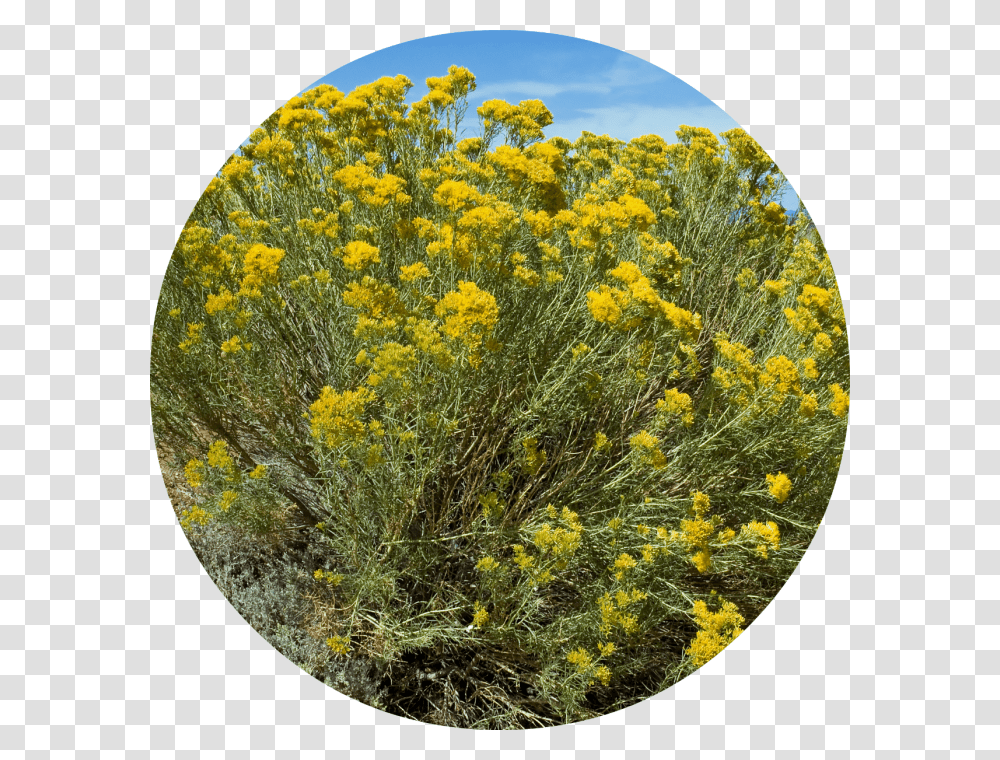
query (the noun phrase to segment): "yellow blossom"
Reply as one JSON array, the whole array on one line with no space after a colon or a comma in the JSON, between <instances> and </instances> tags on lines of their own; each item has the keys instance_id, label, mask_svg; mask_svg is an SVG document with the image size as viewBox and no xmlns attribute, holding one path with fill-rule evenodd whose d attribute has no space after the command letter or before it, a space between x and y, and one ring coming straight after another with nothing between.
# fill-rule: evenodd
<instances>
[{"instance_id":1,"label":"yellow blossom","mask_svg":"<svg viewBox=\"0 0 1000 760\"><path fill-rule=\"evenodd\" d=\"M849 407L849 394L843 390L839 384L834 384L829 386L829 390L833 393L833 399L829 406L832 413L838 417L842 417L847 414Z\"/></svg>"},{"instance_id":2,"label":"yellow blossom","mask_svg":"<svg viewBox=\"0 0 1000 760\"><path fill-rule=\"evenodd\" d=\"M780 279L782 280L766 280L763 282L762 289L768 294L777 298L783 297L786 293L791 284L788 280Z\"/></svg>"},{"instance_id":3,"label":"yellow blossom","mask_svg":"<svg viewBox=\"0 0 1000 760\"><path fill-rule=\"evenodd\" d=\"M189 353L191 348L201 342L201 332L204 327L204 323L195 324L189 323L187 326L187 340L182 342L177 346L186 353Z\"/></svg>"},{"instance_id":4,"label":"yellow blossom","mask_svg":"<svg viewBox=\"0 0 1000 760\"><path fill-rule=\"evenodd\" d=\"M656 469L664 469L667 465L667 461L665 456L658 447L659 439L647 431L643 429L641 432L630 437L629 443L632 451L636 453L640 462Z\"/></svg>"},{"instance_id":5,"label":"yellow blossom","mask_svg":"<svg viewBox=\"0 0 1000 760\"><path fill-rule=\"evenodd\" d=\"M792 484L787 475L780 472L776 474L766 474L766 481L770 484L769 491L772 497L780 504L785 502L788 498L792 489Z\"/></svg>"},{"instance_id":6,"label":"yellow blossom","mask_svg":"<svg viewBox=\"0 0 1000 760\"><path fill-rule=\"evenodd\" d=\"M212 515L198 505L181 513L181 524L183 528L188 529L195 524L203 526L207 524Z\"/></svg>"},{"instance_id":7,"label":"yellow blossom","mask_svg":"<svg viewBox=\"0 0 1000 760\"><path fill-rule=\"evenodd\" d=\"M241 283L241 293L250 296L257 296L261 294L260 288L267 283L273 284L277 283L279 265L285 255L285 251L281 249L271 248L259 243L254 245L247 251L243 264L243 279Z\"/></svg>"},{"instance_id":8,"label":"yellow blossom","mask_svg":"<svg viewBox=\"0 0 1000 760\"><path fill-rule=\"evenodd\" d=\"M483 607L479 601L476 601L474 607L473 625L478 628L483 627L488 622L489 616L487 610Z\"/></svg>"},{"instance_id":9,"label":"yellow blossom","mask_svg":"<svg viewBox=\"0 0 1000 760\"><path fill-rule=\"evenodd\" d=\"M492 572L498 569L500 566L495 558L487 556L479 560L476 566L476 569L481 572L488 573Z\"/></svg>"},{"instance_id":10,"label":"yellow blossom","mask_svg":"<svg viewBox=\"0 0 1000 760\"><path fill-rule=\"evenodd\" d=\"M211 315L221 311L234 309L235 305L235 296L227 289L223 287L218 294L209 294L206 301L205 308L207 313Z\"/></svg>"},{"instance_id":11,"label":"yellow blossom","mask_svg":"<svg viewBox=\"0 0 1000 760\"><path fill-rule=\"evenodd\" d=\"M338 636L340 635L331 637L326 640L326 644L337 654L344 655L351 651L350 644L350 638L346 636Z\"/></svg>"},{"instance_id":12,"label":"yellow blossom","mask_svg":"<svg viewBox=\"0 0 1000 760\"><path fill-rule=\"evenodd\" d=\"M692 657L694 666L699 669L718 654L742 633L741 626L745 620L734 603L723 601L719 610L712 613L704 601L699 600L694 603L693 616L700 629L686 651Z\"/></svg>"},{"instance_id":13,"label":"yellow blossom","mask_svg":"<svg viewBox=\"0 0 1000 760\"><path fill-rule=\"evenodd\" d=\"M413 264L400 267L400 280L404 282L413 282L419 279L429 277L431 273L425 263L419 261Z\"/></svg>"},{"instance_id":14,"label":"yellow blossom","mask_svg":"<svg viewBox=\"0 0 1000 760\"><path fill-rule=\"evenodd\" d=\"M629 554L623 552L616 560L612 568L615 573L615 579L621 581L626 574L638 565L636 559Z\"/></svg>"},{"instance_id":15,"label":"yellow blossom","mask_svg":"<svg viewBox=\"0 0 1000 760\"><path fill-rule=\"evenodd\" d=\"M388 342L381 345L371 363L373 371L366 381L374 387L387 379L400 380L417 366L416 349L412 346L406 346L393 342Z\"/></svg>"},{"instance_id":16,"label":"yellow blossom","mask_svg":"<svg viewBox=\"0 0 1000 760\"><path fill-rule=\"evenodd\" d=\"M185 474L187 481L192 488L197 488L201 486L204 481L205 473L205 464L199 460L191 459L185 467Z\"/></svg>"},{"instance_id":17,"label":"yellow blossom","mask_svg":"<svg viewBox=\"0 0 1000 760\"><path fill-rule=\"evenodd\" d=\"M612 674L610 669L604 665L597 665L594 670L594 674L604 686L609 686Z\"/></svg>"},{"instance_id":18,"label":"yellow blossom","mask_svg":"<svg viewBox=\"0 0 1000 760\"><path fill-rule=\"evenodd\" d=\"M355 240L345 246L342 259L346 268L350 271L361 271L371 264L380 263L379 250L378 248L362 241Z\"/></svg>"},{"instance_id":19,"label":"yellow blossom","mask_svg":"<svg viewBox=\"0 0 1000 760\"><path fill-rule=\"evenodd\" d=\"M222 343L221 348L223 353L236 353L242 350L246 346L242 342L239 336L234 336Z\"/></svg>"},{"instance_id":20,"label":"yellow blossom","mask_svg":"<svg viewBox=\"0 0 1000 760\"><path fill-rule=\"evenodd\" d=\"M460 340L470 348L476 349L481 344L484 336L493 330L498 321L499 313L495 298L488 292L480 290L474 282L459 281L458 290L447 293L435 306L435 314L444 320L442 330L447 336Z\"/></svg>"},{"instance_id":21,"label":"yellow blossom","mask_svg":"<svg viewBox=\"0 0 1000 760\"><path fill-rule=\"evenodd\" d=\"M228 490L221 495L219 505L223 512L227 512L236 501L239 495L236 491Z\"/></svg>"},{"instance_id":22,"label":"yellow blossom","mask_svg":"<svg viewBox=\"0 0 1000 760\"><path fill-rule=\"evenodd\" d=\"M210 446L207 457L208 466L215 468L228 469L233 466L233 461L228 452L228 446L226 442L222 440L218 440Z\"/></svg>"},{"instance_id":23,"label":"yellow blossom","mask_svg":"<svg viewBox=\"0 0 1000 760\"><path fill-rule=\"evenodd\" d=\"M529 475L536 475L541 467L546 462L547 456L546 452L538 449L538 442L536 438L528 438L523 441L524 453L524 458L522 462L522 470Z\"/></svg>"},{"instance_id":24,"label":"yellow blossom","mask_svg":"<svg viewBox=\"0 0 1000 760\"><path fill-rule=\"evenodd\" d=\"M753 287L756 283L756 275L752 269L748 268L743 268L740 272L736 279L738 286L742 289L746 290Z\"/></svg>"},{"instance_id":25,"label":"yellow blossom","mask_svg":"<svg viewBox=\"0 0 1000 760\"><path fill-rule=\"evenodd\" d=\"M593 661L592 655L585 649L581 647L571 652L567 655L567 660L577 667L578 672L583 673L589 668Z\"/></svg>"},{"instance_id":26,"label":"yellow blossom","mask_svg":"<svg viewBox=\"0 0 1000 760\"><path fill-rule=\"evenodd\" d=\"M829 356L833 353L833 344L829 334L822 332L815 335L813 342L814 349L817 354L824 357Z\"/></svg>"},{"instance_id":27,"label":"yellow blossom","mask_svg":"<svg viewBox=\"0 0 1000 760\"><path fill-rule=\"evenodd\" d=\"M322 389L319 399L310 406L311 417L310 421L312 436L330 448L335 448L348 443L357 443L364 439L366 425L360 420L366 405L375 399L375 394L363 386L354 391L345 391L341 393L333 390L329 385Z\"/></svg>"},{"instance_id":28,"label":"yellow blossom","mask_svg":"<svg viewBox=\"0 0 1000 760\"><path fill-rule=\"evenodd\" d=\"M770 521L765 524L757 521L753 521L741 527L741 535L751 540L759 540L756 550L764 559L768 559L768 550L777 551L780 547L780 533L776 522Z\"/></svg>"},{"instance_id":29,"label":"yellow blossom","mask_svg":"<svg viewBox=\"0 0 1000 760\"><path fill-rule=\"evenodd\" d=\"M664 391L664 399L658 401L656 407L660 413L675 416L679 418L684 426L689 427L693 424L694 418L691 397L687 394L671 388Z\"/></svg>"},{"instance_id":30,"label":"yellow blossom","mask_svg":"<svg viewBox=\"0 0 1000 760\"><path fill-rule=\"evenodd\" d=\"M815 414L818 407L818 398L813 394L805 394L802 398L798 411L799 415L805 418L812 418Z\"/></svg>"}]
</instances>

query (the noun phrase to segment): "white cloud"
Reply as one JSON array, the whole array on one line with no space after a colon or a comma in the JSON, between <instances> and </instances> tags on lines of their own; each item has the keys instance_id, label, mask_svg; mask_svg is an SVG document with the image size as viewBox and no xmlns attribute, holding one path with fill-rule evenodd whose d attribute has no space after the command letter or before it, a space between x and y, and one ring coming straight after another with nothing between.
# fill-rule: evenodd
<instances>
[{"instance_id":1,"label":"white cloud","mask_svg":"<svg viewBox=\"0 0 1000 760\"><path fill-rule=\"evenodd\" d=\"M496 98L509 99L547 98L566 93L591 93L605 96L612 95L623 87L632 87L661 81L670 74L647 62L631 55L621 54L611 67L586 78L555 81L521 80L493 81L477 89L469 100L477 102Z\"/></svg>"},{"instance_id":2,"label":"white cloud","mask_svg":"<svg viewBox=\"0 0 1000 760\"><path fill-rule=\"evenodd\" d=\"M738 126L725 112L714 106L698 108L649 107L629 105L620 107L606 107L583 109L584 115L569 119L558 119L545 130L548 136L561 136L574 141L584 130L597 134L608 134L619 139L628 140L645 134L658 134L669 142L675 140L675 131L682 124L706 127L717 133Z\"/></svg>"}]
</instances>

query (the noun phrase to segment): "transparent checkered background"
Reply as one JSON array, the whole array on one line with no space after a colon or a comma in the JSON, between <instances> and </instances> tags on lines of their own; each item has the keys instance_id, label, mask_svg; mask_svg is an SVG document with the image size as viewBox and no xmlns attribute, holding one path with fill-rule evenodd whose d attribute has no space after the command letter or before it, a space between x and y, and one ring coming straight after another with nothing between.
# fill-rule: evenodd
<instances>
[{"instance_id":1,"label":"transparent checkered background","mask_svg":"<svg viewBox=\"0 0 1000 760\"><path fill-rule=\"evenodd\" d=\"M380 751L379 757L495 757L496 753L643 757L662 749L687 757L897 753L965 757L1000 749L1000 559L998 325L1000 174L1000 2L889 2L669 2L530 0L507 3L385 0L316 3L72 2L5 0L0 38L0 505L0 746L6 757L122 750L274 755ZM821 228L847 302L853 373L849 449L824 526L798 571L768 610L737 642L697 674L642 705L584 724L526 732L475 732L417 724L353 703L290 665L241 620L202 570L175 520L161 480L148 422L148 351L156 296L176 236L205 185L227 156L275 108L318 77L368 52L422 36L500 27L570 34L627 50L671 71L715 100L775 156Z\"/></svg>"}]
</instances>

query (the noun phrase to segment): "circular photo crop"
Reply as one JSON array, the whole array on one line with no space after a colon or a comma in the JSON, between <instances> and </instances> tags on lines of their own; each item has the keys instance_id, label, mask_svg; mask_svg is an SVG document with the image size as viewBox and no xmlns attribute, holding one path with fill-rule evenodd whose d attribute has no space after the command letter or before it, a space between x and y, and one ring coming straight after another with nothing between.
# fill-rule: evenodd
<instances>
[{"instance_id":1,"label":"circular photo crop","mask_svg":"<svg viewBox=\"0 0 1000 760\"><path fill-rule=\"evenodd\" d=\"M665 690L718 655L763 611L801 560L827 508L843 453L849 402L849 357L844 312L833 269L810 217L769 155L712 102L654 65L620 51L568 37L524 32L470 32L418 40L367 56L324 77L265 120L218 170L182 231L162 285L152 338L151 399L155 437L164 477L181 525L209 575L248 623L302 670L354 699L398 716L468 729L525 729L577 722L623 708Z\"/></svg>"}]
</instances>

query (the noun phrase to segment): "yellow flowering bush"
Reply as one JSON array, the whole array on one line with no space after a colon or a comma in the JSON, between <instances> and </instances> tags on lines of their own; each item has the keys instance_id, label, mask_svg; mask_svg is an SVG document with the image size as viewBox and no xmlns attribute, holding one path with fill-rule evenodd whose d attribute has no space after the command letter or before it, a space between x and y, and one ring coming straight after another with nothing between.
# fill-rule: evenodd
<instances>
[{"instance_id":1,"label":"yellow flowering bush","mask_svg":"<svg viewBox=\"0 0 1000 760\"><path fill-rule=\"evenodd\" d=\"M285 566L304 603L282 625L314 640L319 650L301 665L319 677L366 672L380 690L379 707L398 714L473 728L531 728L580 720L623 708L668 687L722 651L761 610L796 566L828 506L845 437L850 391L846 323L833 269L805 209L788 214L778 202L787 184L777 167L746 133L682 126L673 143L652 134L626 142L585 132L575 141L544 135L554 117L540 100L487 101L468 112L479 124L475 135L460 134L476 80L469 70L454 65L413 102L407 76L385 77L345 94L326 84L303 93L266 120L214 177L181 234L163 283L152 342L151 393L154 430L164 469L178 472L179 521L203 557L230 562L215 538L239 535Z\"/></svg>"}]
</instances>

